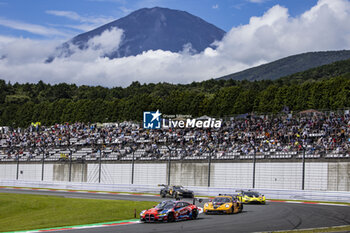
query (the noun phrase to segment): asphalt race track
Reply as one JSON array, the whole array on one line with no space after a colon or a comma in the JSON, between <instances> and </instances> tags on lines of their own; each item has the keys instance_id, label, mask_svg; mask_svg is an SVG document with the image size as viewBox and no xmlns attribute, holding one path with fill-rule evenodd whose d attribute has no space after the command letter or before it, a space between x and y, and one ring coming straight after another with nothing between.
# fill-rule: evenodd
<instances>
[{"instance_id":1,"label":"asphalt race track","mask_svg":"<svg viewBox=\"0 0 350 233\"><path fill-rule=\"evenodd\" d=\"M64 231L70 233L74 232L79 233L87 232L88 233L110 233L121 232L125 233L144 232L217 232L250 232L273 231L336 226L345 225L350 225L350 207L326 205L269 202L265 205L244 205L243 213L232 215L208 215L200 214L198 220L176 222L172 223L145 223L98 228L94 228L75 230L70 230ZM159 197L143 196L100 194L84 193L73 193L46 191L38 191L1 189L0 192L13 193L21 193L63 196L69 198L83 198L104 199L127 200L150 201L158 201L165 200ZM63 232L61 231L49 231L52 232Z\"/></svg>"}]
</instances>

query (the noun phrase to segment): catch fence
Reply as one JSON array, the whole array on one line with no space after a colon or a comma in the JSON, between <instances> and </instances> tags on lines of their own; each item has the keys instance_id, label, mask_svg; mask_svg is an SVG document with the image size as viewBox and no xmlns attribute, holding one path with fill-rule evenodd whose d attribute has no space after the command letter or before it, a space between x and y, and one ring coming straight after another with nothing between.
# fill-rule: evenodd
<instances>
[{"instance_id":1,"label":"catch fence","mask_svg":"<svg viewBox=\"0 0 350 233\"><path fill-rule=\"evenodd\" d=\"M255 152L250 154L234 153L223 155L216 151L209 149L196 156L181 156L181 148L172 147L164 145L160 147L162 154L152 153L152 156L145 156L146 150L135 145L125 147L125 151L119 152L114 151L111 145L101 145L95 148L83 146L72 149L67 147L45 150L31 157L24 155L10 158L6 155L1 157L0 166L0 180L43 181L54 182L58 181L89 183L114 184L135 184L144 185L167 184L177 184L187 186L212 187L253 188L334 191L350 191L350 160L348 154L326 154L322 155L308 154L304 151L296 152L269 152L269 154L263 154Z\"/></svg>"}]
</instances>

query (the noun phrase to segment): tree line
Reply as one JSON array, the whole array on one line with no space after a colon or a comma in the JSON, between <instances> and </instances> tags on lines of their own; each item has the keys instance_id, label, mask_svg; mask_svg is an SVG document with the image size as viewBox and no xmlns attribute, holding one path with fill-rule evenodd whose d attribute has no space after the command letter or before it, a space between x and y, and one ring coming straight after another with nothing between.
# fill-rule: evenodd
<instances>
[{"instance_id":1,"label":"tree line","mask_svg":"<svg viewBox=\"0 0 350 233\"><path fill-rule=\"evenodd\" d=\"M51 125L56 123L73 122L112 122L128 120L142 121L143 111L158 110L164 114L186 114L195 117L206 115L221 117L254 112L259 113L278 113L286 106L293 111L299 111L312 108L333 110L350 107L350 74L348 73L333 77L322 68L322 73L327 73L328 77L314 79L310 73L299 73L296 79L292 77L279 79L274 81L268 80L259 81L211 80L176 85L167 83L149 84L142 84L135 82L125 88L118 87L110 88L98 86L80 86L64 83L53 85L47 84L40 81L35 84L12 84L0 79L0 126L27 127L30 123L39 121L44 125ZM338 69L335 74L340 74Z\"/></svg>"}]
</instances>

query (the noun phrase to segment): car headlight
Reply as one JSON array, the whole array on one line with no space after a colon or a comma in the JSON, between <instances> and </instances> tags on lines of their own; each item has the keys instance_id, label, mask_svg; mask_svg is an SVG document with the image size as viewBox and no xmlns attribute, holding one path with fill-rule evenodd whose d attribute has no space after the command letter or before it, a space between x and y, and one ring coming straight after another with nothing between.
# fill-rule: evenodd
<instances>
[{"instance_id":1,"label":"car headlight","mask_svg":"<svg viewBox=\"0 0 350 233\"><path fill-rule=\"evenodd\" d=\"M228 207L231 205L227 204L225 206L226 208L230 208Z\"/></svg>"},{"instance_id":2,"label":"car headlight","mask_svg":"<svg viewBox=\"0 0 350 233\"><path fill-rule=\"evenodd\" d=\"M205 207L208 207L210 205L207 203L205 203Z\"/></svg>"},{"instance_id":3,"label":"car headlight","mask_svg":"<svg viewBox=\"0 0 350 233\"><path fill-rule=\"evenodd\" d=\"M141 210L140 216L144 216L143 215L146 211L147 210L143 210L142 212Z\"/></svg>"}]
</instances>

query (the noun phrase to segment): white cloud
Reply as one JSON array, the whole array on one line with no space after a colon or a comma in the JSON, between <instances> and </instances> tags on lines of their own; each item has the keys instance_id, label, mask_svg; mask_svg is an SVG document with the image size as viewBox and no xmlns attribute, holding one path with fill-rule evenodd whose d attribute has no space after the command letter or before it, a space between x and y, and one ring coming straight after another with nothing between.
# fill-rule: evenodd
<instances>
[{"instance_id":1,"label":"white cloud","mask_svg":"<svg viewBox=\"0 0 350 233\"><path fill-rule=\"evenodd\" d=\"M49 10L45 13L53 15L67 18L73 20L78 21L84 23L103 24L110 22L115 19L111 17L86 17L82 16L75 12L71 11L61 11L53 10Z\"/></svg>"},{"instance_id":2,"label":"white cloud","mask_svg":"<svg viewBox=\"0 0 350 233\"><path fill-rule=\"evenodd\" d=\"M0 18L0 25L10 28L18 30L26 31L34 34L51 37L49 36L58 36L67 37L69 34L63 32L54 28L45 27L40 25L24 23L24 22L6 19L4 18Z\"/></svg>"},{"instance_id":3,"label":"white cloud","mask_svg":"<svg viewBox=\"0 0 350 233\"><path fill-rule=\"evenodd\" d=\"M127 8L123 6L118 8L120 9L120 12L121 10L123 14L128 14L134 11L135 10L131 8Z\"/></svg>"},{"instance_id":4,"label":"white cloud","mask_svg":"<svg viewBox=\"0 0 350 233\"><path fill-rule=\"evenodd\" d=\"M104 31L101 35L93 37L87 42L88 48L82 51L74 45L70 43L70 48L74 53L68 59L62 59L68 61L89 62L93 62L97 60L105 55L109 54L114 51L117 50L122 39L123 33L122 29L112 28L113 29Z\"/></svg>"},{"instance_id":5,"label":"white cloud","mask_svg":"<svg viewBox=\"0 0 350 233\"><path fill-rule=\"evenodd\" d=\"M88 17L79 15L78 13L71 11L65 11L50 10L46 11L46 13L51 15L68 18L74 21L80 22L82 24L74 25L65 25L65 27L81 30L79 31L88 31L96 28L97 27L113 21L115 19L111 17L99 16L101 17L92 16Z\"/></svg>"},{"instance_id":6,"label":"white cloud","mask_svg":"<svg viewBox=\"0 0 350 233\"><path fill-rule=\"evenodd\" d=\"M216 4L211 7L214 9L218 9L220 7L218 6L220 5Z\"/></svg>"},{"instance_id":7,"label":"white cloud","mask_svg":"<svg viewBox=\"0 0 350 233\"><path fill-rule=\"evenodd\" d=\"M276 5L259 17L251 17L249 24L232 28L227 34L222 41L216 43L217 49L208 48L202 53L193 55L185 51L178 53L173 53L161 50L145 52L139 55L116 59L110 59L99 56L116 49L123 37L121 30L114 29L94 38L89 41L90 48L83 51L77 49L75 54L68 58L59 58L48 64L42 62L43 58L48 57L53 51L54 46L48 42L44 43L24 39L0 38L0 56L7 55L6 59L0 59L0 77L13 82L36 82L40 80L51 83L65 82L70 83L93 85L114 86L127 86L133 81L138 81L142 83L157 82L188 83L217 77L239 71L246 68L294 54L312 51L350 49L350 2L346 0L320 0L314 7L297 17L291 17L286 8Z\"/></svg>"},{"instance_id":8,"label":"white cloud","mask_svg":"<svg viewBox=\"0 0 350 233\"><path fill-rule=\"evenodd\" d=\"M286 56L303 52L326 50L350 49L350 43L349 39L350 31L350 24L346 23L350 20L350 3L345 0L321 0L313 8L296 18L290 17L286 8L277 5L268 10L262 17L251 17L249 24L237 27L230 30L222 42L219 43L219 52L231 51L230 56L236 59L239 59L247 64L251 64L259 60L264 61L269 61Z\"/></svg>"}]
</instances>

